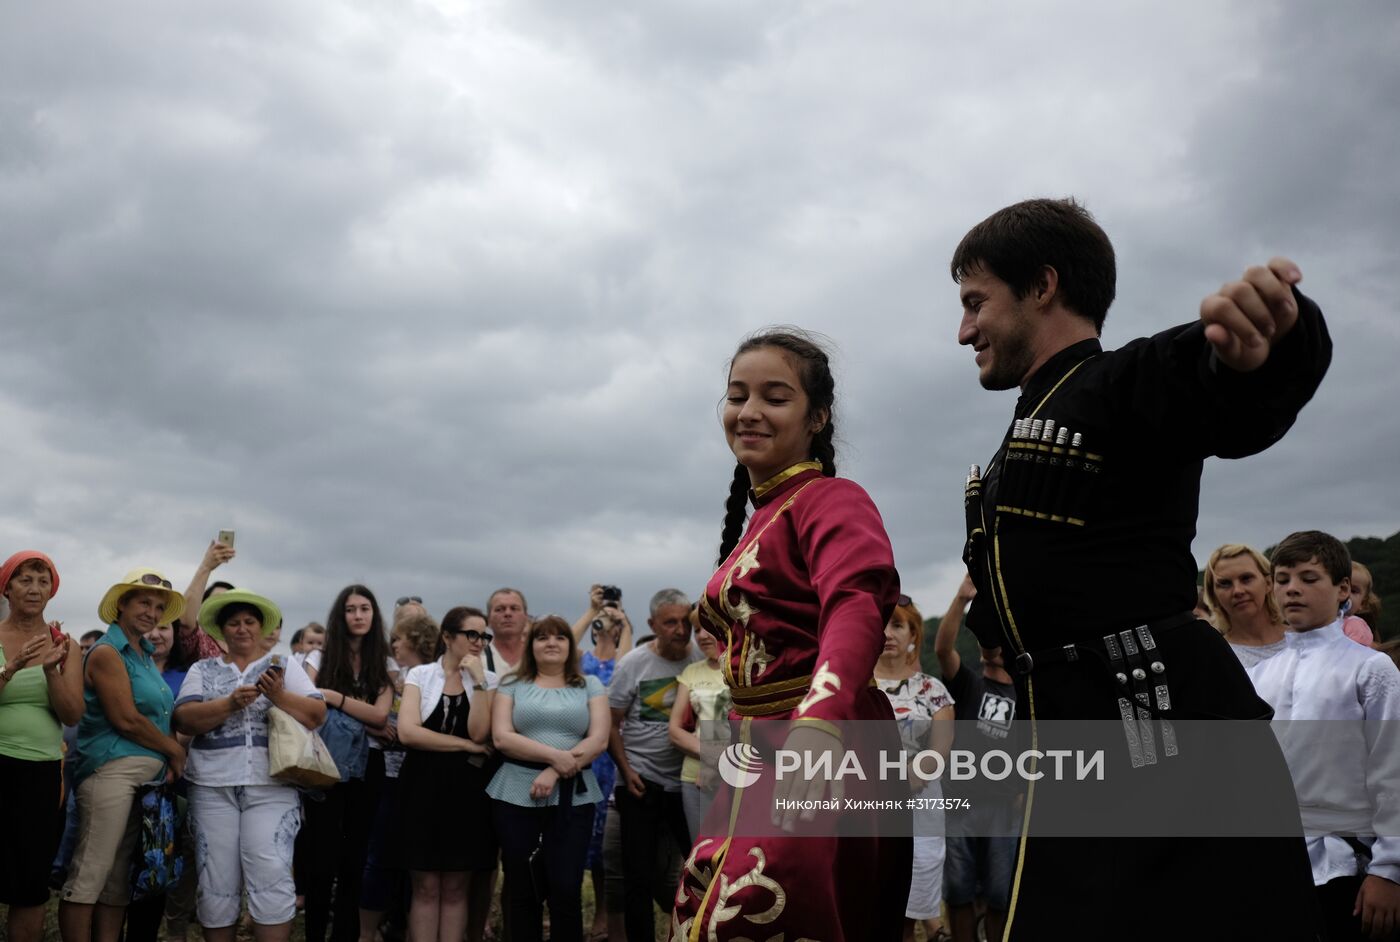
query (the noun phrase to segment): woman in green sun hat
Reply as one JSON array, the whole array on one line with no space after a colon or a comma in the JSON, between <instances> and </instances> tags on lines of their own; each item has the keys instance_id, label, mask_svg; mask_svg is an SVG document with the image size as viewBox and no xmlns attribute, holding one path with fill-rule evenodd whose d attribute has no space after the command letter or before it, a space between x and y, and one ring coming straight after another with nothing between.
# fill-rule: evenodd
<instances>
[{"instance_id":1,"label":"woman in green sun hat","mask_svg":"<svg viewBox=\"0 0 1400 942\"><path fill-rule=\"evenodd\" d=\"M274 705L311 730L325 719L325 702L297 661L263 649L263 639L281 626L282 614L273 602L248 590L236 588L206 599L197 619L204 632L227 646L227 655L200 660L188 671L175 703L175 728L194 737L186 770L193 831L196 837L197 914L207 942L232 942L244 892L259 942L287 940L295 908L292 868L293 843L301 821L297 789L269 776L268 712Z\"/></svg>"}]
</instances>

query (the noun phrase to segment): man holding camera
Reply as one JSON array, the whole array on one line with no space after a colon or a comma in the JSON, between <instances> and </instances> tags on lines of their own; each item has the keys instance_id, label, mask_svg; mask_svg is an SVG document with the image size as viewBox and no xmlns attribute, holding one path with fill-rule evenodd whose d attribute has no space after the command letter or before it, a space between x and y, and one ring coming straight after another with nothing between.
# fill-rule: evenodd
<instances>
[{"instance_id":1,"label":"man holding camera","mask_svg":"<svg viewBox=\"0 0 1400 942\"><path fill-rule=\"evenodd\" d=\"M616 805L621 821L622 862L625 892L625 923L628 942L654 941L653 901L669 910L682 856L689 848L690 840L682 806L680 777L683 755L670 741L668 724L681 670L702 656L691 643L690 599L678 589L662 589L651 598L648 625L654 637L619 660L608 691L613 720L609 749L618 769ZM667 841L674 843L671 863L661 881L655 865L657 847Z\"/></svg>"}]
</instances>

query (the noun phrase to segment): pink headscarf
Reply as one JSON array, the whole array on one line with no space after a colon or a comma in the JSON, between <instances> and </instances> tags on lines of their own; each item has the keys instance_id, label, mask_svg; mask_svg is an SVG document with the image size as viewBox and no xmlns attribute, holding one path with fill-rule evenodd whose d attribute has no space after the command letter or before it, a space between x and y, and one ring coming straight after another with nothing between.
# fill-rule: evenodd
<instances>
[{"instance_id":1,"label":"pink headscarf","mask_svg":"<svg viewBox=\"0 0 1400 942\"><path fill-rule=\"evenodd\" d=\"M50 598L56 595L59 585L59 575L53 561L45 554L35 550L24 550L15 553L0 566L0 595L6 590L16 570L24 563L31 560L38 560L43 562L49 569L52 579L52 587Z\"/></svg>"}]
</instances>

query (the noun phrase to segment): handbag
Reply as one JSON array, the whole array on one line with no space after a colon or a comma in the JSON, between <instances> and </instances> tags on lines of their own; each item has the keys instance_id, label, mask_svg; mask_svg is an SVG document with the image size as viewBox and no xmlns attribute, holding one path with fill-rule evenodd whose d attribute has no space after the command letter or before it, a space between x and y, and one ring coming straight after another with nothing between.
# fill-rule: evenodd
<instances>
[{"instance_id":1,"label":"handbag","mask_svg":"<svg viewBox=\"0 0 1400 942\"><path fill-rule=\"evenodd\" d=\"M136 813L140 815L139 843L131 864L130 889L133 902L164 892L179 882L184 870L184 861L179 851L179 834L176 795L173 785L160 781L142 785L136 800Z\"/></svg>"},{"instance_id":2,"label":"handbag","mask_svg":"<svg viewBox=\"0 0 1400 942\"><path fill-rule=\"evenodd\" d=\"M267 713L268 736L269 774L274 779L307 788L325 789L341 781L340 772L326 745L314 731L307 729L291 715L278 707L271 707Z\"/></svg>"},{"instance_id":3,"label":"handbag","mask_svg":"<svg viewBox=\"0 0 1400 942\"><path fill-rule=\"evenodd\" d=\"M368 760L369 744L364 724L336 708L328 707L325 721L320 729L320 736L337 768L340 782L364 778Z\"/></svg>"}]
</instances>

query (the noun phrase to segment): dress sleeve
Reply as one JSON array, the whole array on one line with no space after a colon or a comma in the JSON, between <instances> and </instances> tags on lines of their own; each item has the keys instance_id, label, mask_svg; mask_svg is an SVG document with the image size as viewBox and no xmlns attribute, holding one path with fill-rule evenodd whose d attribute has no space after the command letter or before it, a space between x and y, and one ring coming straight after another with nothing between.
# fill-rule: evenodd
<instances>
[{"instance_id":1,"label":"dress sleeve","mask_svg":"<svg viewBox=\"0 0 1400 942\"><path fill-rule=\"evenodd\" d=\"M796 708L797 721L836 722L854 717L856 699L868 685L884 643L884 629L897 601L899 581L889 540L877 508L863 489L846 479L828 479L806 501L799 500L793 509L799 547L820 607L817 629L818 653L809 692Z\"/></svg>"},{"instance_id":2,"label":"dress sleeve","mask_svg":"<svg viewBox=\"0 0 1400 942\"><path fill-rule=\"evenodd\" d=\"M1235 372L1218 360L1199 320L1123 346L1114 358L1109 401L1119 410L1114 426L1137 438L1139 448L1185 448L1200 457L1237 458L1259 453L1283 437L1317 389L1331 361L1332 343L1320 310L1315 302L1293 289L1300 313L1292 331L1272 349L1261 368L1247 373Z\"/></svg>"},{"instance_id":3,"label":"dress sleeve","mask_svg":"<svg viewBox=\"0 0 1400 942\"><path fill-rule=\"evenodd\" d=\"M925 685L923 693L929 705L931 713L935 713L944 707L955 705L955 700L946 686L940 681L930 676L925 675Z\"/></svg>"},{"instance_id":4,"label":"dress sleeve","mask_svg":"<svg viewBox=\"0 0 1400 942\"><path fill-rule=\"evenodd\" d=\"M203 702L205 698L202 663L197 662L188 670L182 682L174 704L176 707L188 702Z\"/></svg>"}]
</instances>

